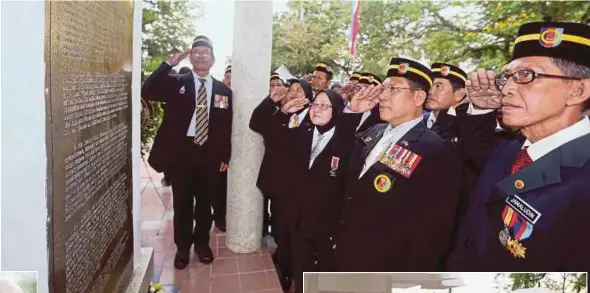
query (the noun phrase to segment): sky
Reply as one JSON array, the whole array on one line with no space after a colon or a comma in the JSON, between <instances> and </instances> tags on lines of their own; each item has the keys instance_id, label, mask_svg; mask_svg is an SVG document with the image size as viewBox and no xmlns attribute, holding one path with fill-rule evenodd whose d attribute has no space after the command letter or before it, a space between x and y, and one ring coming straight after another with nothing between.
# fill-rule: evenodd
<instances>
[{"instance_id":1,"label":"sky","mask_svg":"<svg viewBox=\"0 0 590 293\"><path fill-rule=\"evenodd\" d=\"M195 31L195 36L200 35L205 35L210 38L213 44L216 62L212 68L211 72L214 77L221 79L225 71L226 65L226 58L231 57L233 49L234 13L235 0L207 0L203 1L193 0L190 2L200 2L203 8L203 17L196 22ZM287 0L272 0L273 12L277 13L287 9ZM184 60L178 67L186 66L190 64L188 60Z\"/></svg>"}]
</instances>

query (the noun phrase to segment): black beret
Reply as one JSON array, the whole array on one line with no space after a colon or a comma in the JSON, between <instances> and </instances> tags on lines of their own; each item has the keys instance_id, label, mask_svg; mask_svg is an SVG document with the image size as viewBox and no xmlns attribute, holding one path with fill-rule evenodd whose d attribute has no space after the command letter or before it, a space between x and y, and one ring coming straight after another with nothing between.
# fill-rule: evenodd
<instances>
[{"instance_id":1,"label":"black beret","mask_svg":"<svg viewBox=\"0 0 590 293\"><path fill-rule=\"evenodd\" d=\"M199 46L204 46L208 47L212 50L213 50L212 43L208 37L201 35L196 37L195 38L193 41L192 48Z\"/></svg>"},{"instance_id":2,"label":"black beret","mask_svg":"<svg viewBox=\"0 0 590 293\"><path fill-rule=\"evenodd\" d=\"M358 81L360 79L361 75L361 73L359 72L353 72L350 77L349 80L356 80Z\"/></svg>"},{"instance_id":3,"label":"black beret","mask_svg":"<svg viewBox=\"0 0 590 293\"><path fill-rule=\"evenodd\" d=\"M429 91L432 84L433 79L431 70L427 67L423 65L418 62L408 59L402 58L392 58L387 72L387 77L395 77L393 76L403 77L418 83L419 84L424 87L425 91Z\"/></svg>"},{"instance_id":4,"label":"black beret","mask_svg":"<svg viewBox=\"0 0 590 293\"><path fill-rule=\"evenodd\" d=\"M328 65L328 63L322 62L321 62L317 64L315 70L318 71L326 73L331 78L333 73L332 70L331 66Z\"/></svg>"},{"instance_id":5,"label":"black beret","mask_svg":"<svg viewBox=\"0 0 590 293\"><path fill-rule=\"evenodd\" d=\"M433 78L444 78L457 83L465 87L465 83L467 79L467 74L460 68L450 64L442 63L434 63L431 67L432 75L433 73Z\"/></svg>"},{"instance_id":6,"label":"black beret","mask_svg":"<svg viewBox=\"0 0 590 293\"><path fill-rule=\"evenodd\" d=\"M533 22L524 24L519 28L518 35L515 41L513 53L511 60L531 56L541 56L557 58L570 61L584 66L590 67L590 26L582 23L562 22Z\"/></svg>"}]
</instances>

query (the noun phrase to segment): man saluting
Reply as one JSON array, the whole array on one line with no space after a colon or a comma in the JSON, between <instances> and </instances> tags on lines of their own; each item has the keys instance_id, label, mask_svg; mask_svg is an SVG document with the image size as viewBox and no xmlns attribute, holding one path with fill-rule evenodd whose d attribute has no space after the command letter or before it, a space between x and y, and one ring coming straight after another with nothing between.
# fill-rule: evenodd
<instances>
[{"instance_id":1,"label":"man saluting","mask_svg":"<svg viewBox=\"0 0 590 293\"><path fill-rule=\"evenodd\" d=\"M336 271L363 271L367 272L382 271L437 271L444 253L448 246L461 180L461 161L455 148L426 127L422 117L422 110L428 91L432 85L432 74L430 69L414 61L401 58L392 58L386 78L382 86L370 86L355 94L346 112L368 112L379 102L380 119L387 123L378 124L361 133L351 156L340 229L336 239L335 258ZM343 116L356 115L358 120L359 114L344 114Z\"/></svg>"},{"instance_id":2,"label":"man saluting","mask_svg":"<svg viewBox=\"0 0 590 293\"><path fill-rule=\"evenodd\" d=\"M208 264L215 259L209 245L209 234L212 223L211 206L213 202L214 188L218 185L220 173L226 171L230 160L232 119L232 91L221 82L211 77L209 72L215 60L211 41L206 36L198 36L194 40L191 48L171 57L146 79L142 89L142 97L146 99L166 102L166 112L155 139L148 162L158 172L164 171L171 177L173 193L174 225L174 237L177 248L174 264L177 269L184 269L189 262L190 248L194 243L194 249L200 262ZM170 70L188 55L193 68L192 72L184 75L169 75Z\"/></svg>"},{"instance_id":3,"label":"man saluting","mask_svg":"<svg viewBox=\"0 0 590 293\"><path fill-rule=\"evenodd\" d=\"M578 23L538 22L525 24L520 27L510 62L499 75L481 69L472 75L466 87L473 103L480 108L501 109L503 124L511 128L520 129L523 139L500 143L491 156L481 175L475 194L450 263L450 269L454 271L478 270L495 271L587 271L590 267L590 234L588 230L590 219L590 121L581 114L590 106L590 26ZM495 127L491 125L482 141L491 141Z\"/></svg>"}]
</instances>

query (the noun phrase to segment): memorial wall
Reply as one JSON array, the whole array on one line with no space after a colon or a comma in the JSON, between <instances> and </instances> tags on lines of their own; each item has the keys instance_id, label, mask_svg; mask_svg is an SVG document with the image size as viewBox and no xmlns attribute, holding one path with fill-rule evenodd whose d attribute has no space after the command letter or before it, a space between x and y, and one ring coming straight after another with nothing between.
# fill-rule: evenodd
<instances>
[{"instance_id":1,"label":"memorial wall","mask_svg":"<svg viewBox=\"0 0 590 293\"><path fill-rule=\"evenodd\" d=\"M50 291L56 293L118 292L117 283L126 283L125 269L132 259L133 248L131 149L131 90L133 1L76 2L64 1L48 1L46 5L45 55L47 108L48 184Z\"/></svg>"}]
</instances>

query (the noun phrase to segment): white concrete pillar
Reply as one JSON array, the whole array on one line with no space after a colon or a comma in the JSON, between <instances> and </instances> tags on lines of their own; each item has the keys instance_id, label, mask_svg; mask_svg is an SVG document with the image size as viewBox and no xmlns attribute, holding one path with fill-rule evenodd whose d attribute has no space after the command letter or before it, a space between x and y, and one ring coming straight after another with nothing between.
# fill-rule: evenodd
<instances>
[{"instance_id":1,"label":"white concrete pillar","mask_svg":"<svg viewBox=\"0 0 590 293\"><path fill-rule=\"evenodd\" d=\"M261 193L255 185L264 149L263 142L259 135L249 129L249 121L253 110L268 93L271 61L272 39L272 22L273 14L271 1L235 1L234 34L232 65L233 115L232 144L232 158L230 163L228 179L227 218L227 233L226 246L231 250L238 253L247 253L259 250L261 243L263 200Z\"/></svg>"},{"instance_id":2,"label":"white concrete pillar","mask_svg":"<svg viewBox=\"0 0 590 293\"><path fill-rule=\"evenodd\" d=\"M46 3L41 1L3 1L1 10L2 76L2 85L1 94L2 98L1 119L2 129L1 160L1 227L0 270L9 271L38 271L38 293L49 293L48 233L47 180L48 157L46 139L45 44L45 13ZM16 72L26 72L24 76Z\"/></svg>"},{"instance_id":3,"label":"white concrete pillar","mask_svg":"<svg viewBox=\"0 0 590 293\"><path fill-rule=\"evenodd\" d=\"M140 264L141 246L142 235L141 230L141 189L140 185L141 179L141 106L141 73L142 21L142 1L133 1L133 46L132 75L132 99L131 103L132 121L132 176L133 204L132 208L133 220L134 254L133 260L136 267Z\"/></svg>"}]
</instances>

